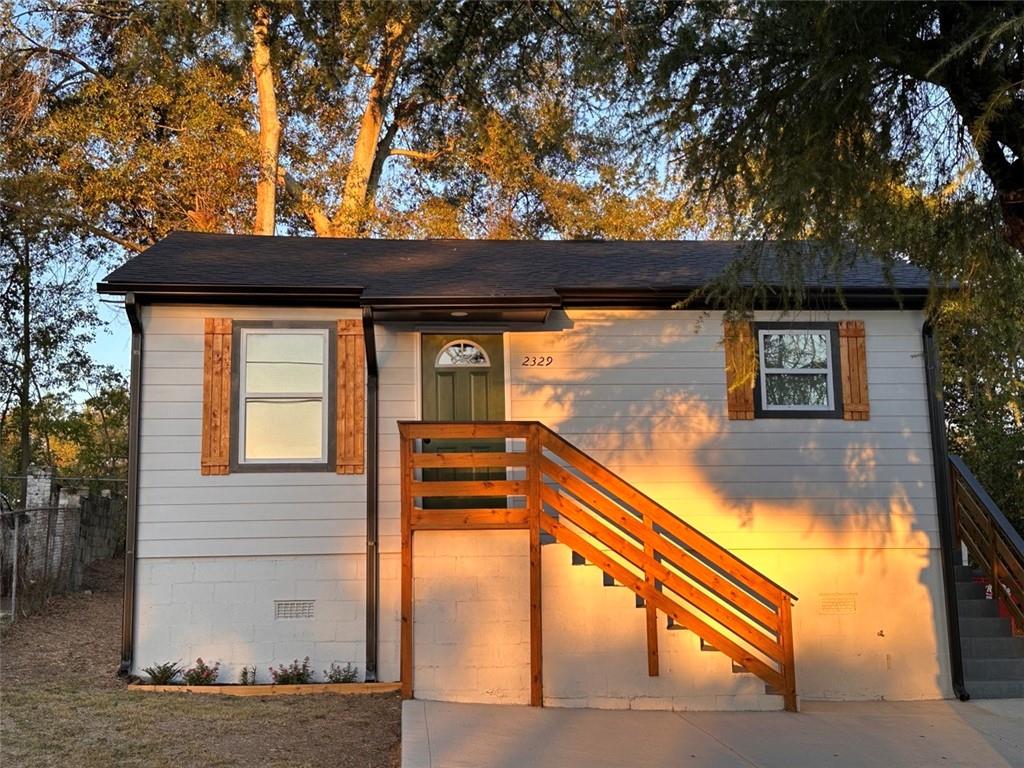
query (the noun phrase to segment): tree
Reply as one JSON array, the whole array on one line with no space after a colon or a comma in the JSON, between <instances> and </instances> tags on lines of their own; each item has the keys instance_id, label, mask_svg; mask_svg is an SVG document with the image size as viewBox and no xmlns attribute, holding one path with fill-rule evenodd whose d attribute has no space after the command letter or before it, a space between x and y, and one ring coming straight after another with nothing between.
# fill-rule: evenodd
<instances>
[{"instance_id":1,"label":"tree","mask_svg":"<svg viewBox=\"0 0 1024 768\"><path fill-rule=\"evenodd\" d=\"M1007 510L1024 518L1024 468L1022 408L1024 401L1024 168L1024 8L1020 3L765 3L748 0L726 3L628 2L614 17L591 15L590 34L605 40L609 62L594 71L639 95L629 105L638 119L635 140L645 144L658 137L689 180L695 200L718 211L731 235L753 241L817 238L827 247L826 264L808 262L806 250L783 251L784 299L796 307L803 299L803 279L809 269L835 269L868 253L884 260L908 260L934 271L937 291L929 311L939 326L948 394L950 435L956 449L966 452ZM747 311L767 295L757 280L762 252L751 247L750 256L704 294L732 311ZM956 282L953 295L940 289Z\"/></svg>"},{"instance_id":2,"label":"tree","mask_svg":"<svg viewBox=\"0 0 1024 768\"><path fill-rule=\"evenodd\" d=\"M571 62L586 50L587 41L573 34L558 3L406 0L392 3L339 2L181 3L51 3L37 0L12 16L8 72L35 68L46 83L35 109L39 151L60 179L67 196L63 212L78 225L134 251L145 247L173 228L272 233L279 222L289 232L335 236L374 235L544 236L615 231L614 210L643 197L660 210L672 207L672 191L641 173L616 141L616 127L591 93L571 80ZM599 215L590 201L603 196L618 201ZM574 219L580 214L591 218L584 227Z\"/></svg>"}]
</instances>

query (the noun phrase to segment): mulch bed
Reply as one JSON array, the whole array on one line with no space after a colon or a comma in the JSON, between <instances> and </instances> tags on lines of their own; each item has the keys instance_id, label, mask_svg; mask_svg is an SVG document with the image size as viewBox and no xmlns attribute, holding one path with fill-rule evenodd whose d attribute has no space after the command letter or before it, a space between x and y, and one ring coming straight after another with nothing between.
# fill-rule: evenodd
<instances>
[{"instance_id":1,"label":"mulch bed","mask_svg":"<svg viewBox=\"0 0 1024 768\"><path fill-rule=\"evenodd\" d=\"M5 768L73 765L77 768L106 768L110 766L279 766L396 768L400 762L400 700L397 694L349 696L321 695L257 698L145 694L130 694L115 674L118 665L121 609L121 563L106 560L89 569L84 592L52 598L43 613L20 621L3 633L0 644L0 762Z\"/></svg>"}]
</instances>

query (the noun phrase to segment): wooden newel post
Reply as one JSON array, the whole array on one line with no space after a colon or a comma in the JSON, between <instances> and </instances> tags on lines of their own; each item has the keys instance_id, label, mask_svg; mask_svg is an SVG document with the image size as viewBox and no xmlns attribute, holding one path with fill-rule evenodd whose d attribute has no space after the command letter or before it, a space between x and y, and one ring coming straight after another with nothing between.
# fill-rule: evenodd
<instances>
[{"instance_id":1,"label":"wooden newel post","mask_svg":"<svg viewBox=\"0 0 1024 768\"><path fill-rule=\"evenodd\" d=\"M532 425L527 435L527 445L528 463L527 468L529 492L527 498L529 525L530 593L530 656L531 670L530 702L531 706L543 706L543 658L542 635L542 592L541 581L542 569L540 531L541 502L540 497L540 461L541 453L540 434L537 425Z\"/></svg>"},{"instance_id":2,"label":"wooden newel post","mask_svg":"<svg viewBox=\"0 0 1024 768\"><path fill-rule=\"evenodd\" d=\"M647 649L648 672L649 676L659 676L660 669L659 658L657 609L650 600L645 600L645 610ZM651 543L654 537L654 523L646 512L643 516L643 522L646 528L651 532L644 546L644 553L652 559L657 560L657 555ZM645 580L653 591L657 589L656 581L645 568Z\"/></svg>"},{"instance_id":3,"label":"wooden newel post","mask_svg":"<svg viewBox=\"0 0 1024 768\"><path fill-rule=\"evenodd\" d=\"M413 617L412 529L411 525L412 503L411 489L412 481L412 439L408 437L404 426L400 426L401 542L401 618L400 663L401 694L404 699L411 699L413 695Z\"/></svg>"}]
</instances>

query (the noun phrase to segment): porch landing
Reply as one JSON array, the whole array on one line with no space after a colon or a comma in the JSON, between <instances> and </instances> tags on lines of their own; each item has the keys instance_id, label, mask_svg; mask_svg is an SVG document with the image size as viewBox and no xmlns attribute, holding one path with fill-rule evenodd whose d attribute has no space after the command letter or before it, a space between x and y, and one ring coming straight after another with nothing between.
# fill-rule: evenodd
<instances>
[{"instance_id":1,"label":"porch landing","mask_svg":"<svg viewBox=\"0 0 1024 768\"><path fill-rule=\"evenodd\" d=\"M446 703L416 700L404 701L402 720L402 768L558 768L581 764L591 768L665 768L684 765L696 768L790 768L798 766L841 768L973 766L980 768L1024 768L1024 699L992 701L872 702L801 702L801 713L765 712L657 712L566 709Z\"/></svg>"}]
</instances>

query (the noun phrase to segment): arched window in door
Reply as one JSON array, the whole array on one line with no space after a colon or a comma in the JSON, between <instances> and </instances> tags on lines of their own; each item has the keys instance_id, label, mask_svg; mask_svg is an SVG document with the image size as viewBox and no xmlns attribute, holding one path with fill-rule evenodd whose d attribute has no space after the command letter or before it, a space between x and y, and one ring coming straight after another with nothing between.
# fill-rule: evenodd
<instances>
[{"instance_id":1,"label":"arched window in door","mask_svg":"<svg viewBox=\"0 0 1024 768\"><path fill-rule=\"evenodd\" d=\"M440 350L435 361L435 367L442 368L465 367L476 367L481 368L490 367L491 363L485 350L473 341L465 339L460 339L448 343Z\"/></svg>"}]
</instances>

